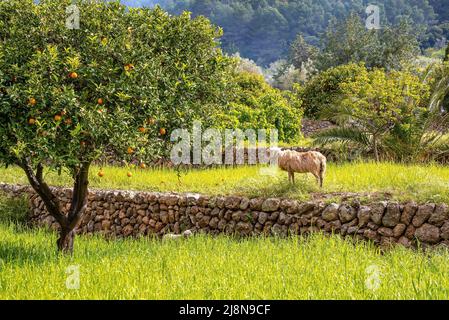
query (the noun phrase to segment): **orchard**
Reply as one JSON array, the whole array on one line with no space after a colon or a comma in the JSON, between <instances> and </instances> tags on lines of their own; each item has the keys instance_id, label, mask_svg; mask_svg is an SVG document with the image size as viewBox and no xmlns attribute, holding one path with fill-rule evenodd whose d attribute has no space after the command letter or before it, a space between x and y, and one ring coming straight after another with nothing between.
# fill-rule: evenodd
<instances>
[{"instance_id":1,"label":"orchard","mask_svg":"<svg viewBox=\"0 0 449 320\"><path fill-rule=\"evenodd\" d=\"M216 42L222 32L215 28L204 18L191 19L188 13L172 17L159 8L127 8L118 2L75 1L79 12L80 28L68 28L66 8L72 4L71 0L43 0L38 4L31 0L0 1L0 164L16 165L23 169L32 187L43 200L48 211L60 225L60 236L57 242L58 250L67 253L73 252L74 234L86 208L88 191L88 172L93 161L112 148L116 156L128 161L135 158L142 164L166 152L170 132L175 128L186 127L197 117L207 122L212 112L223 105L232 68L232 60L223 56ZM61 209L59 200L46 183L43 175L46 170L68 171L73 178L73 195L68 213ZM102 170L98 174L101 178L106 173Z\"/></svg>"}]
</instances>

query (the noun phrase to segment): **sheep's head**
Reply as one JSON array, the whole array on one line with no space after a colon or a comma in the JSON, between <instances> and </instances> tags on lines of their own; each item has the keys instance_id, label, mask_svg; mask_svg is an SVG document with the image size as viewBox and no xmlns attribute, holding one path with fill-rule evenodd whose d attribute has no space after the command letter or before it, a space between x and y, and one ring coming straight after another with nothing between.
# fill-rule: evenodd
<instances>
[{"instance_id":1,"label":"sheep's head","mask_svg":"<svg viewBox=\"0 0 449 320\"><path fill-rule=\"evenodd\" d=\"M267 151L270 160L268 161L272 164L277 163L279 158L282 154L283 152L281 148L277 147L271 147L269 148L268 149L268 153Z\"/></svg>"}]
</instances>

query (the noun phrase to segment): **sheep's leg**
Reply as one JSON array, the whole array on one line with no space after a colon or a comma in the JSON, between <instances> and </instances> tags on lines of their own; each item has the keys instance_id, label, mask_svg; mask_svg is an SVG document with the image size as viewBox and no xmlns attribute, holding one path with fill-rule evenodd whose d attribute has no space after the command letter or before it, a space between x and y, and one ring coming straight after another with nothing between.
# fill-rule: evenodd
<instances>
[{"instance_id":1,"label":"sheep's leg","mask_svg":"<svg viewBox=\"0 0 449 320\"><path fill-rule=\"evenodd\" d=\"M292 182L294 186L295 184L295 177L294 172L291 173L292 178Z\"/></svg>"},{"instance_id":2,"label":"sheep's leg","mask_svg":"<svg viewBox=\"0 0 449 320\"><path fill-rule=\"evenodd\" d=\"M323 188L323 182L324 178L322 174L320 174L319 182L320 186L320 188Z\"/></svg>"},{"instance_id":3,"label":"sheep's leg","mask_svg":"<svg viewBox=\"0 0 449 320\"><path fill-rule=\"evenodd\" d=\"M288 180L290 184L291 182L291 173L292 172L288 171Z\"/></svg>"}]
</instances>

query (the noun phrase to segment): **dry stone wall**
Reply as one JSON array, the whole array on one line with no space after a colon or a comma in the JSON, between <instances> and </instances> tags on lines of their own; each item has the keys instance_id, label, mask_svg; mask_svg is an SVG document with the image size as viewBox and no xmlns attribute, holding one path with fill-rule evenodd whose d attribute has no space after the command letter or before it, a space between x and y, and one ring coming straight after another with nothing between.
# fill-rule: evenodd
<instances>
[{"instance_id":1,"label":"dry stone wall","mask_svg":"<svg viewBox=\"0 0 449 320\"><path fill-rule=\"evenodd\" d=\"M445 204L418 204L413 202L402 204L394 202L377 202L366 205L351 203L298 202L294 200L273 198L269 199L232 196L216 196L212 197L196 194L157 193L121 191L90 190L88 209L77 231L81 234L101 233L107 236L114 237L162 236L169 233L179 234L184 231L202 232L214 235L222 233L239 236L268 235L286 236L290 234L299 235L320 231L369 240L381 245L399 244L409 247L420 246L449 245L449 207ZM12 196L17 196L24 193L28 195L30 208L29 220L32 225L57 228L55 221L46 211L42 200L28 187L0 184L0 190ZM62 205L67 211L72 191L68 189L53 189L62 200Z\"/></svg>"}]
</instances>

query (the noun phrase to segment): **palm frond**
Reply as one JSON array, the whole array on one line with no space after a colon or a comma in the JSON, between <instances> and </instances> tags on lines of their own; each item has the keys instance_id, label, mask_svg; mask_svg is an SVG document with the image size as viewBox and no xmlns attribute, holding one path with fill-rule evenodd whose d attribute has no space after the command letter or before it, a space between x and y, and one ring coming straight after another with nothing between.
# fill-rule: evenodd
<instances>
[{"instance_id":1,"label":"palm frond","mask_svg":"<svg viewBox=\"0 0 449 320\"><path fill-rule=\"evenodd\" d=\"M313 142L315 145L319 145L323 146L338 142L345 144L353 144L363 148L369 147L370 143L370 136L365 132L356 128L337 127L319 133L313 136L314 141Z\"/></svg>"}]
</instances>

